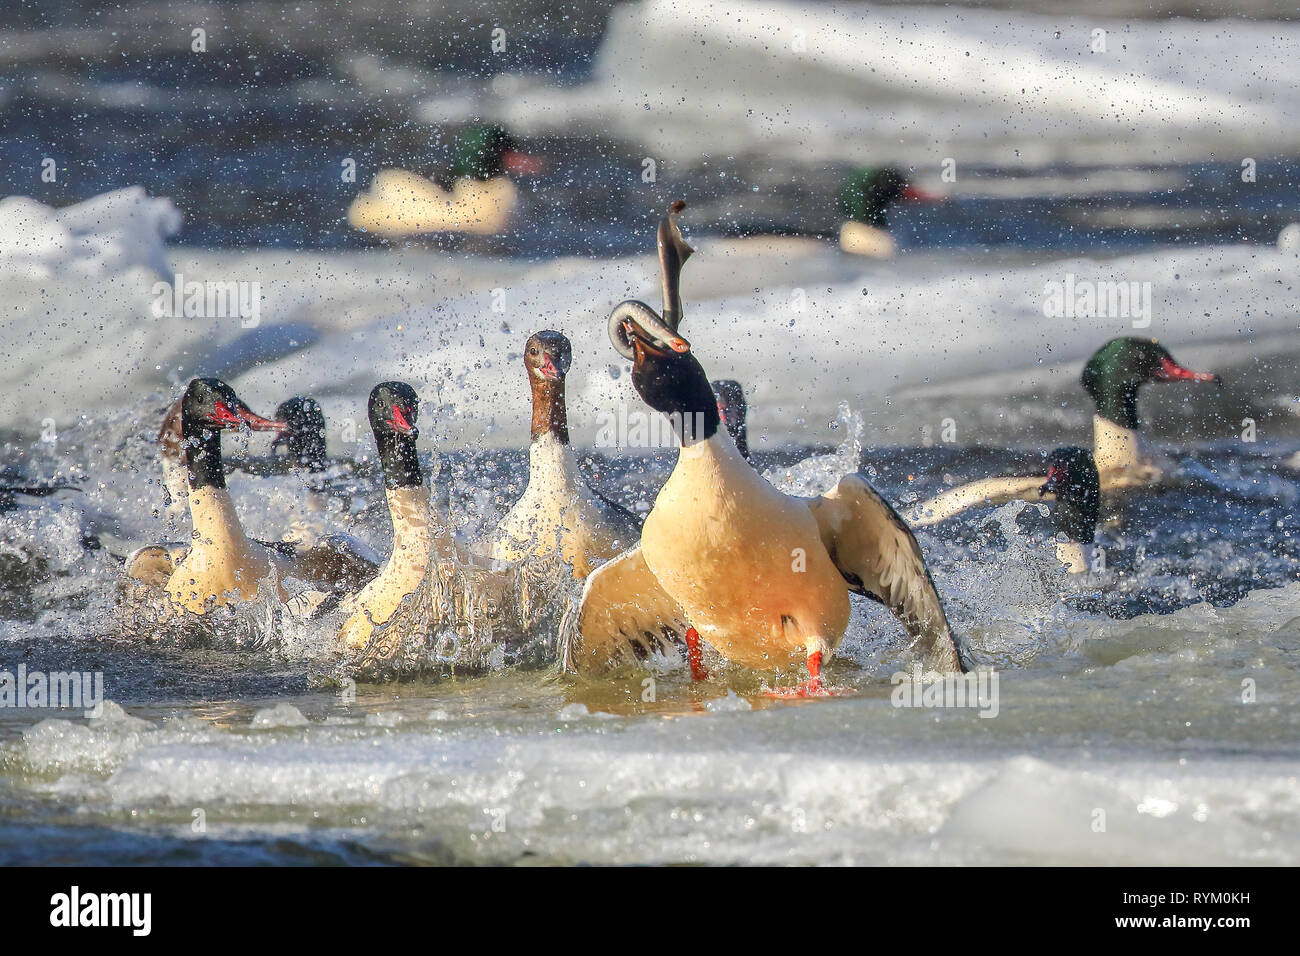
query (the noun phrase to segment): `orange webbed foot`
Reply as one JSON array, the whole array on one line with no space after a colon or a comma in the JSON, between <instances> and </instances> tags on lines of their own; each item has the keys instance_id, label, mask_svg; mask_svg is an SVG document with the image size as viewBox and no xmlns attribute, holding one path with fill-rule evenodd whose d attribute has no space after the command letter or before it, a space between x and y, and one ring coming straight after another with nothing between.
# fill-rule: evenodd
<instances>
[{"instance_id":1,"label":"orange webbed foot","mask_svg":"<svg viewBox=\"0 0 1300 956\"><path fill-rule=\"evenodd\" d=\"M699 634L694 627L690 626L687 630L685 636L687 647L688 659L692 680L698 682L707 680L709 676L707 669L703 665Z\"/></svg>"},{"instance_id":2,"label":"orange webbed foot","mask_svg":"<svg viewBox=\"0 0 1300 956\"><path fill-rule=\"evenodd\" d=\"M810 678L792 687L775 689L767 691L764 696L781 699L822 697L835 696L845 692L829 687L825 684L821 676L822 652L816 651L808 655L808 667Z\"/></svg>"}]
</instances>

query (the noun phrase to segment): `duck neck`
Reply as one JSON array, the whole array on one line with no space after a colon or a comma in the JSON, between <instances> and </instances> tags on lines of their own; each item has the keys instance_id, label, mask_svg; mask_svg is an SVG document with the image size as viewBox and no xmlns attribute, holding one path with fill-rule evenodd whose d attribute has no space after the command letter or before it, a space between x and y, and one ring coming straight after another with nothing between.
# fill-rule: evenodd
<instances>
[{"instance_id":1,"label":"duck neck","mask_svg":"<svg viewBox=\"0 0 1300 956\"><path fill-rule=\"evenodd\" d=\"M1137 467L1141 461L1141 452L1138 431L1134 428L1126 427L1097 413L1094 417L1094 458L1098 472L1107 472L1120 469Z\"/></svg>"},{"instance_id":2,"label":"duck neck","mask_svg":"<svg viewBox=\"0 0 1300 956\"><path fill-rule=\"evenodd\" d=\"M535 435L529 449L530 470L529 487L536 490L541 490L547 487L572 488L576 481L576 473L570 446L553 432L546 432L539 435Z\"/></svg>"},{"instance_id":3,"label":"duck neck","mask_svg":"<svg viewBox=\"0 0 1300 956\"><path fill-rule=\"evenodd\" d=\"M418 459L415 440L412 436L401 435L388 431L380 431L375 435L386 489L396 489L423 486L423 475Z\"/></svg>"},{"instance_id":4,"label":"duck neck","mask_svg":"<svg viewBox=\"0 0 1300 956\"><path fill-rule=\"evenodd\" d=\"M728 430L731 434L737 450L742 457L748 460L750 456L747 440L747 426L743 421L734 427L734 429L729 426Z\"/></svg>"},{"instance_id":5,"label":"duck neck","mask_svg":"<svg viewBox=\"0 0 1300 956\"><path fill-rule=\"evenodd\" d=\"M326 454L326 442L324 432L313 431L299 437L296 442L290 443L290 453L293 457L297 466L311 472L319 472L325 470Z\"/></svg>"},{"instance_id":6,"label":"duck neck","mask_svg":"<svg viewBox=\"0 0 1300 956\"><path fill-rule=\"evenodd\" d=\"M551 435L562 445L569 445L569 435L567 425L567 412L564 381L532 378L532 399L533 409L531 427L531 439L535 442L544 435Z\"/></svg>"},{"instance_id":7,"label":"duck neck","mask_svg":"<svg viewBox=\"0 0 1300 956\"><path fill-rule=\"evenodd\" d=\"M408 485L386 488L385 492L393 525L393 549L389 566L400 565L401 570L422 573L427 564L432 544L432 531L430 505L430 493L428 487L422 483L415 485Z\"/></svg>"},{"instance_id":8,"label":"duck neck","mask_svg":"<svg viewBox=\"0 0 1300 956\"><path fill-rule=\"evenodd\" d=\"M218 430L200 427L185 420L182 427L182 439L184 447L188 482L191 491L209 488L224 490L226 486L221 447L221 436Z\"/></svg>"},{"instance_id":9,"label":"duck neck","mask_svg":"<svg viewBox=\"0 0 1300 956\"><path fill-rule=\"evenodd\" d=\"M223 484L219 487L210 486L192 487L188 499L193 527L193 541L196 549L212 549L224 553L237 553L246 548L248 541L237 516L232 499Z\"/></svg>"},{"instance_id":10,"label":"duck neck","mask_svg":"<svg viewBox=\"0 0 1300 956\"><path fill-rule=\"evenodd\" d=\"M729 434L724 430L719 430L705 440L682 446L673 476L682 475L683 479L700 488L719 488L740 478L747 479L753 478L765 482L741 455Z\"/></svg>"}]
</instances>

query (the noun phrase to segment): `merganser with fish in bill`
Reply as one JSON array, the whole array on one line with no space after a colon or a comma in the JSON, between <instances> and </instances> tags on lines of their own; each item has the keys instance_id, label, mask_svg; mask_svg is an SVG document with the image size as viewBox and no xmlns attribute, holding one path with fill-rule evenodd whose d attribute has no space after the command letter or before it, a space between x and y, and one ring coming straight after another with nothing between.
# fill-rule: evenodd
<instances>
[{"instance_id":1,"label":"merganser with fish in bill","mask_svg":"<svg viewBox=\"0 0 1300 956\"><path fill-rule=\"evenodd\" d=\"M677 202L659 227L660 246L671 245L662 317L638 300L623 301L611 313L610 332L617 352L633 361L633 384L648 405L669 416L681 444L679 458L645 523L640 544L595 571L588 580L573 625L564 628L564 666L580 672L599 672L637 655L669 635L683 634L693 679L706 679L699 643L702 638L727 660L755 669L791 671L806 662L809 678L796 693L827 694L821 672L848 627L851 591L880 601L901 621L928 671L943 674L966 670L919 547L907 526L861 475L848 475L826 496L806 500L782 494L749 466L724 428L707 375L678 329L683 315L678 289L680 268L691 252L672 217L685 205Z\"/></svg>"}]
</instances>

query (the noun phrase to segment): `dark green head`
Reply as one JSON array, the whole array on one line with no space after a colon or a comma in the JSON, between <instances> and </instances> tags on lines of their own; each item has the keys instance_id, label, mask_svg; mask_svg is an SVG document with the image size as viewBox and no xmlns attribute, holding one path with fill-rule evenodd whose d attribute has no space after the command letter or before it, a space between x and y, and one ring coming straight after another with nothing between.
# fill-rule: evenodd
<instances>
[{"instance_id":1,"label":"dark green head","mask_svg":"<svg viewBox=\"0 0 1300 956\"><path fill-rule=\"evenodd\" d=\"M838 195L839 212L847 219L883 228L888 227L888 209L896 202L903 199L931 201L937 198L912 186L901 171L893 167L884 167L879 169L861 168L853 171L842 183Z\"/></svg>"},{"instance_id":2,"label":"dark green head","mask_svg":"<svg viewBox=\"0 0 1300 956\"><path fill-rule=\"evenodd\" d=\"M220 434L222 430L248 427L256 431L284 431L285 423L264 418L253 413L227 383L215 378L195 378L188 385L181 402L181 432L191 490L207 487L225 488L225 478L221 457Z\"/></svg>"},{"instance_id":3,"label":"dark green head","mask_svg":"<svg viewBox=\"0 0 1300 956\"><path fill-rule=\"evenodd\" d=\"M377 384L369 395L368 416L377 445L387 488L411 487L422 484L423 478L416 452L416 441L419 433L415 426L419 416L419 401L416 391L405 382L391 381Z\"/></svg>"},{"instance_id":4,"label":"dark green head","mask_svg":"<svg viewBox=\"0 0 1300 956\"><path fill-rule=\"evenodd\" d=\"M1098 472L1092 454L1083 448L1075 447L1056 448L1049 456L1047 480L1040 490L1044 494L1053 494L1056 499L1054 519L1057 530L1071 540L1089 544L1093 541L1099 516L1100 500L1100 485Z\"/></svg>"},{"instance_id":5,"label":"dark green head","mask_svg":"<svg viewBox=\"0 0 1300 956\"><path fill-rule=\"evenodd\" d=\"M683 447L707 440L716 434L721 423L717 399L703 368L690 351L682 352L662 348L644 338L632 329L632 339L635 356L631 380L638 393L649 406L667 416Z\"/></svg>"},{"instance_id":6,"label":"dark green head","mask_svg":"<svg viewBox=\"0 0 1300 956\"><path fill-rule=\"evenodd\" d=\"M275 417L285 423L287 430L278 435L272 444L272 450L283 443L291 461L300 467L313 471L324 470L326 457L326 425L325 418L318 402L311 397L294 397L276 406Z\"/></svg>"},{"instance_id":7,"label":"dark green head","mask_svg":"<svg viewBox=\"0 0 1300 956\"><path fill-rule=\"evenodd\" d=\"M494 124L475 124L462 132L456 139L452 168L453 177L464 177L482 180L488 180L506 173L534 173L540 171L540 164L537 159L520 151L514 138L501 126Z\"/></svg>"},{"instance_id":8,"label":"dark green head","mask_svg":"<svg viewBox=\"0 0 1300 956\"><path fill-rule=\"evenodd\" d=\"M1085 366L1081 378L1083 386L1095 403L1098 415L1129 429L1140 428L1137 410L1138 389L1145 384L1179 381L1188 381L1221 383L1219 377L1211 373L1194 372L1179 365L1165 348L1155 340L1135 337L1119 337L1108 342L1091 357Z\"/></svg>"}]
</instances>

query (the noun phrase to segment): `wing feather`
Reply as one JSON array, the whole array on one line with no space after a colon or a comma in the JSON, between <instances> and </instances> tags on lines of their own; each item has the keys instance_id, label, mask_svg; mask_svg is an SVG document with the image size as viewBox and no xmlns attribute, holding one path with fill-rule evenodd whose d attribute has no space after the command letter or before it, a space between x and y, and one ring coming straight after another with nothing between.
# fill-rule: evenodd
<instances>
[{"instance_id":1,"label":"wing feather","mask_svg":"<svg viewBox=\"0 0 1300 956\"><path fill-rule=\"evenodd\" d=\"M901 621L913 642L912 647L922 655L926 669L948 674L966 670L953 637L941 602L915 537L900 517L860 474L844 476L835 489L826 495L808 502L819 528L824 546L852 590L881 602Z\"/></svg>"},{"instance_id":2,"label":"wing feather","mask_svg":"<svg viewBox=\"0 0 1300 956\"><path fill-rule=\"evenodd\" d=\"M681 644L688 624L681 608L666 592L650 570L638 546L621 554L595 570L588 578L576 613L570 612L561 626L561 655L565 670L581 673L597 673L613 669Z\"/></svg>"}]
</instances>

